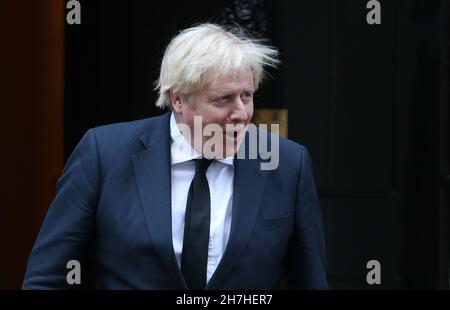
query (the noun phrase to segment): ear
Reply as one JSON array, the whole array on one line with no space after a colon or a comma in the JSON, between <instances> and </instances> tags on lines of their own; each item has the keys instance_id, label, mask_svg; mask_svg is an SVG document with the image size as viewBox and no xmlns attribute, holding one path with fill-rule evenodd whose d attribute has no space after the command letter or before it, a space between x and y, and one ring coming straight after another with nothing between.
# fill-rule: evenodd
<instances>
[{"instance_id":1,"label":"ear","mask_svg":"<svg viewBox=\"0 0 450 310\"><path fill-rule=\"evenodd\" d=\"M181 113L182 109L181 111L182 106L180 105L182 105L180 96L175 93L171 90L169 90L171 101L172 106L172 110L176 113Z\"/></svg>"}]
</instances>

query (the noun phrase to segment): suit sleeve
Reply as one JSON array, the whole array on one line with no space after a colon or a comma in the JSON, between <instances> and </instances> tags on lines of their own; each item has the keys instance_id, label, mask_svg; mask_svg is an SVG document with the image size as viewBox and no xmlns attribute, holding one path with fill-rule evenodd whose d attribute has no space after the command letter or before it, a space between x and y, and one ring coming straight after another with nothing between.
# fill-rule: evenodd
<instances>
[{"instance_id":1,"label":"suit sleeve","mask_svg":"<svg viewBox=\"0 0 450 310\"><path fill-rule=\"evenodd\" d=\"M288 288L295 289L327 289L328 287L326 276L326 260L323 221L313 175L313 169L311 160L308 152L306 148L302 147L301 154L301 160L297 190L294 231L290 244L289 254L287 258L287 269L286 275Z\"/></svg>"},{"instance_id":2,"label":"suit sleeve","mask_svg":"<svg viewBox=\"0 0 450 310\"><path fill-rule=\"evenodd\" d=\"M89 250L94 230L96 206L98 198L99 170L97 145L94 130L89 130L84 136L68 160L57 185L56 196L50 207L29 258L22 289L61 289L77 287L84 287L79 285L68 285L66 279L67 273L73 269L67 269L67 263L72 260L79 261L82 271L87 267ZM81 285L86 280L81 272Z\"/></svg>"}]
</instances>

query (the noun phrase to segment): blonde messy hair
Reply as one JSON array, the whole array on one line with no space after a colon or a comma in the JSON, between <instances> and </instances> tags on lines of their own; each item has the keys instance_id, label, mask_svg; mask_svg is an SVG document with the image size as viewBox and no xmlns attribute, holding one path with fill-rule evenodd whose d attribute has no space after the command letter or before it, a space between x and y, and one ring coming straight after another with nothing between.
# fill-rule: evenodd
<instances>
[{"instance_id":1,"label":"blonde messy hair","mask_svg":"<svg viewBox=\"0 0 450 310\"><path fill-rule=\"evenodd\" d=\"M155 105L161 108L171 107L170 91L182 95L188 95L203 85L203 76L208 69L213 69L216 77L219 77L250 69L253 75L255 91L261 83L264 75L264 66L270 66L275 67L278 63L278 53L275 48L265 45L259 40L251 39L243 33L241 28L227 28L214 24L206 23L184 30L172 39L165 52L161 66L160 76L155 89L159 91L159 97Z\"/></svg>"}]
</instances>

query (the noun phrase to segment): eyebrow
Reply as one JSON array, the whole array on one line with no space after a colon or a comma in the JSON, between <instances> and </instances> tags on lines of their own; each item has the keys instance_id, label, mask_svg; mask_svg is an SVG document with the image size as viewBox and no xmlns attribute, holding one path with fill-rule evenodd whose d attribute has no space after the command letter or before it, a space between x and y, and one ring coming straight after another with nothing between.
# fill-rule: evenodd
<instances>
[{"instance_id":1,"label":"eyebrow","mask_svg":"<svg viewBox=\"0 0 450 310\"><path fill-rule=\"evenodd\" d=\"M214 97L221 97L226 96L233 95L237 92L231 91L213 91L212 93L211 91L211 96ZM240 90L239 93L243 93L247 92L250 93L254 93L254 90L248 89L242 89L244 90Z\"/></svg>"}]
</instances>

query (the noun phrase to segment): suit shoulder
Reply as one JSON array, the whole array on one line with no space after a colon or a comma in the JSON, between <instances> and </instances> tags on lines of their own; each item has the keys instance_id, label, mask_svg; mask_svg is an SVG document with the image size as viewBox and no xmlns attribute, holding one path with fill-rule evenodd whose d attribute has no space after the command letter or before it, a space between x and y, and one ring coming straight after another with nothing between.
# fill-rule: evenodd
<instances>
[{"instance_id":1,"label":"suit shoulder","mask_svg":"<svg viewBox=\"0 0 450 310\"><path fill-rule=\"evenodd\" d=\"M276 145L272 139L278 139L278 149L279 167L281 171L300 171L303 160L309 158L309 152L306 146L292 140L282 137L273 134L262 129L258 129L260 138L266 139L268 145L270 145L272 149ZM271 149L271 151L272 155L276 155L273 152Z\"/></svg>"},{"instance_id":2,"label":"suit shoulder","mask_svg":"<svg viewBox=\"0 0 450 310\"><path fill-rule=\"evenodd\" d=\"M303 153L308 151L307 147L304 145L289 139L282 137L280 137L280 148L282 144L284 148L298 152Z\"/></svg>"},{"instance_id":3,"label":"suit shoulder","mask_svg":"<svg viewBox=\"0 0 450 310\"><path fill-rule=\"evenodd\" d=\"M91 129L98 136L102 137L107 136L126 135L143 133L148 129L163 121L166 115L159 116L151 117L138 120L110 124L98 126Z\"/></svg>"},{"instance_id":4,"label":"suit shoulder","mask_svg":"<svg viewBox=\"0 0 450 310\"><path fill-rule=\"evenodd\" d=\"M94 134L99 151L106 158L114 158L114 156L123 155L135 152L142 149L141 141L140 138L146 135L156 134L156 132L160 132L164 126L168 126L169 113L164 115L134 121L117 123L95 127L90 130Z\"/></svg>"},{"instance_id":5,"label":"suit shoulder","mask_svg":"<svg viewBox=\"0 0 450 310\"><path fill-rule=\"evenodd\" d=\"M301 144L289 139L281 137L280 140L280 162L284 162L289 163L289 167L299 167L295 170L301 170L300 166L302 166L305 162L305 158L308 162L310 157L307 147Z\"/></svg>"}]
</instances>

